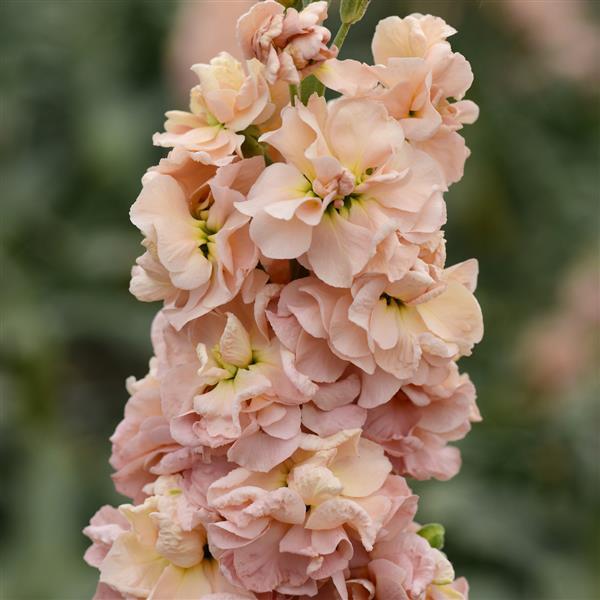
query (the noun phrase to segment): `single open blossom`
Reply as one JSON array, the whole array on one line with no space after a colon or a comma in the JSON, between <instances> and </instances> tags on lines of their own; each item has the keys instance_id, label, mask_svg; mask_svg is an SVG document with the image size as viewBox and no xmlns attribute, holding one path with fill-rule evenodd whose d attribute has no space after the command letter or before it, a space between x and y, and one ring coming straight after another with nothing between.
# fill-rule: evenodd
<instances>
[{"instance_id":1,"label":"single open blossom","mask_svg":"<svg viewBox=\"0 0 600 600\"><path fill-rule=\"evenodd\" d=\"M149 171L143 178L143 189L131 209L131 221L146 235L143 244L147 250L138 260L132 271L131 291L138 299L147 301L164 300L164 313L175 326L180 327L193 318L200 316L229 301L237 294L246 278L258 263L258 251L249 237L248 224L249 218L236 210L233 204L242 200L264 166L262 157L246 159L218 168L201 165L190 159L187 153L176 149L156 168Z\"/></svg>"},{"instance_id":2,"label":"single open blossom","mask_svg":"<svg viewBox=\"0 0 600 600\"><path fill-rule=\"evenodd\" d=\"M377 541L404 528L411 519L416 507L416 499L402 478L390 475L391 465L378 445L360 439L360 430L342 432L328 438L306 437L299 451L287 461L266 474L259 474L240 468L214 483L208 493L209 503L226 519L208 526L210 549L219 558L229 579L236 584L257 592L276 590L282 593L315 595L318 581L332 578L334 582L343 585L343 573L353 556L353 540L369 552Z\"/></svg>"},{"instance_id":3,"label":"single open blossom","mask_svg":"<svg viewBox=\"0 0 600 600\"><path fill-rule=\"evenodd\" d=\"M222 165L230 163L237 155L241 156L241 146L245 137L240 133L252 124L259 124L270 117L274 108L270 100L269 88L264 76L264 67L256 60L249 61L244 65L223 51L208 64L196 64L192 68L201 82L191 90L190 112L178 111L170 111L166 113L165 132L155 134L153 140L156 145L166 147L181 147L189 151L193 159L205 164Z\"/></svg>"},{"instance_id":4,"label":"single open blossom","mask_svg":"<svg viewBox=\"0 0 600 600\"><path fill-rule=\"evenodd\" d=\"M203 525L197 524L192 528L186 527L180 522L179 509L182 492L179 477L160 477L153 486L153 494L140 505L121 505L118 510L104 506L92 520L85 532L93 540L93 545L86 554L86 559L100 570L100 582L104 587L96 597L147 598L181 600L237 599L254 598L253 595L235 587L222 577L217 564L206 551L206 533ZM108 597L106 588L114 593Z\"/></svg>"},{"instance_id":5,"label":"single open blossom","mask_svg":"<svg viewBox=\"0 0 600 600\"><path fill-rule=\"evenodd\" d=\"M346 582L351 598L359 600L463 600L468 600L468 587L463 579L455 580L452 566L444 554L439 550L430 546L427 540L416 533L417 526L412 524L392 539L378 542L370 553L361 555L354 561Z\"/></svg>"},{"instance_id":6,"label":"single open blossom","mask_svg":"<svg viewBox=\"0 0 600 600\"><path fill-rule=\"evenodd\" d=\"M447 376L441 383L420 385L404 385L388 402L367 408L364 426L364 437L382 445L393 464L395 472L418 479L436 478L445 481L458 473L461 462L459 449L446 445L450 442L462 439L471 428L471 423L482 420L475 402L475 389L467 375L460 375L456 363L450 363L447 369ZM370 397L365 393L361 397L363 405L369 404Z\"/></svg>"},{"instance_id":7,"label":"single open blossom","mask_svg":"<svg viewBox=\"0 0 600 600\"><path fill-rule=\"evenodd\" d=\"M459 53L453 52L446 38L457 32L441 19L430 15L413 14L401 19L397 17L389 17L378 24L373 40L372 47L375 62L383 66L375 67L387 90L386 106L394 105L395 116L401 120L409 138L414 140L415 145L432 156L443 170L447 183L454 183L462 177L465 161L470 153L458 131L465 124L471 124L478 118L479 109L472 101L463 99L473 80L473 75L468 61Z\"/></svg>"},{"instance_id":8,"label":"single open blossom","mask_svg":"<svg viewBox=\"0 0 600 600\"><path fill-rule=\"evenodd\" d=\"M328 86L349 96L376 99L385 105L389 113L402 124L407 139L433 157L443 171L448 185L461 178L465 161L469 154L462 137L456 132L465 124L473 123L478 117L478 106L471 101L463 99L473 80L470 65L460 53L453 52L446 38L457 32L441 19L430 15L413 14L402 19L395 16L384 19L378 24L372 45L376 65L372 66L352 60L339 61L331 60L321 66L316 74Z\"/></svg>"},{"instance_id":9,"label":"single open blossom","mask_svg":"<svg viewBox=\"0 0 600 600\"><path fill-rule=\"evenodd\" d=\"M373 395L389 387L389 375L398 380L394 392L404 383L419 382L430 372L446 367L448 362L469 354L472 348L482 337L483 329L481 310L472 293L475 285L476 270L474 261L467 262L445 270L438 275L424 263L397 282L391 283L381 275L359 278L350 290L333 289L312 276L294 281L283 289L276 314L270 316L275 330L284 343L294 346L296 365L318 381L316 372L309 370L312 365L324 372L317 376L323 381L335 381L344 369L343 361L350 361L369 375L374 375ZM388 377L381 377L379 371L387 372ZM328 349L337 359L328 356ZM376 383L378 377L383 388Z\"/></svg>"},{"instance_id":10,"label":"single open blossom","mask_svg":"<svg viewBox=\"0 0 600 600\"><path fill-rule=\"evenodd\" d=\"M110 462L115 471L112 477L117 491L137 501L143 500L144 496L143 489L145 485L152 482L161 474L179 471L193 462L193 457L188 450L179 445L171 436L169 422L162 411L160 393L160 384L156 376L156 361L152 360L150 374L138 381L133 378L128 379L127 387L131 396L125 407L125 416L111 438L112 450Z\"/></svg>"},{"instance_id":11,"label":"single open blossom","mask_svg":"<svg viewBox=\"0 0 600 600\"><path fill-rule=\"evenodd\" d=\"M178 332L171 327L163 316L156 318L153 338L159 362L159 376L162 382L162 403L171 424L171 435L186 448L225 449L230 460L258 471L267 471L290 456L297 449L300 439L300 406L316 392L316 385L296 370L289 354L275 337L270 337L266 322L258 324L250 306L237 301L196 320Z\"/></svg>"},{"instance_id":12,"label":"single open blossom","mask_svg":"<svg viewBox=\"0 0 600 600\"><path fill-rule=\"evenodd\" d=\"M246 59L256 58L266 66L266 79L272 84L279 80L292 84L299 84L302 77L306 76L310 70L324 61L337 56L337 47L327 48L332 33L321 24L327 17L327 1L313 2L300 11L293 8L285 9L280 3L272 0L257 3L238 20L237 30L239 43Z\"/></svg>"},{"instance_id":13,"label":"single open blossom","mask_svg":"<svg viewBox=\"0 0 600 600\"><path fill-rule=\"evenodd\" d=\"M406 234L433 233L445 222L445 209L442 197L444 186L441 174L426 154L415 150L405 143L403 130L387 113L381 104L367 100L337 100L326 104L323 98L313 96L306 107L301 105L284 109L282 128L264 135L260 138L279 150L287 162L274 164L266 168L249 192L247 201L235 204L239 211L252 217L249 234L265 256L277 259L303 258L319 278L333 286L350 287L353 277L361 271L375 253L377 241L394 229Z\"/></svg>"}]
</instances>

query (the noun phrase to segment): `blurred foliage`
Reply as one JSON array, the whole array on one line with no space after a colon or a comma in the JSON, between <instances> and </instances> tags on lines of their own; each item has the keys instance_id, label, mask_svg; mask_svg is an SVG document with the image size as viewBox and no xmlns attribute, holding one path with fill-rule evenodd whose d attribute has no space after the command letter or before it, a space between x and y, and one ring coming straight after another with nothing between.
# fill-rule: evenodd
<instances>
[{"instance_id":1,"label":"blurred foliage","mask_svg":"<svg viewBox=\"0 0 600 600\"><path fill-rule=\"evenodd\" d=\"M87 542L80 532L100 504L120 502L111 486L108 437L120 418L126 397L123 382L128 374L144 375L150 352L149 323L157 307L138 303L127 292L129 266L140 251L138 234L128 222L128 208L138 192L140 175L162 154L151 146L150 135L162 127L162 112L177 103L166 82L163 63L176 2L113 1L4 1L0 6L0 73L3 83L1 121L3 209L0 225L2 270L1 433L3 490L0 499L2 597L8 599L81 599L91 597L97 574L81 561ZM452 482L425 482L414 485L422 495L420 520L445 523L447 550L459 573L470 577L473 600L594 600L600 596L597 572L600 523L598 372L593 364L577 384L560 395L535 392L524 377L516 348L530 321L553 306L570 265L598 249L598 80L579 85L550 74L501 12L501 2L374 1L365 20L351 30L342 55L369 60L369 40L377 20L388 15L427 11L444 17L461 31L452 44L471 61L477 79L469 96L481 106L481 119L464 132L473 153L464 178L448 195L449 219L447 233L450 264L475 255L482 267L478 294L486 320L486 338L463 366L477 383L483 419L462 444L464 469Z\"/></svg>"}]
</instances>

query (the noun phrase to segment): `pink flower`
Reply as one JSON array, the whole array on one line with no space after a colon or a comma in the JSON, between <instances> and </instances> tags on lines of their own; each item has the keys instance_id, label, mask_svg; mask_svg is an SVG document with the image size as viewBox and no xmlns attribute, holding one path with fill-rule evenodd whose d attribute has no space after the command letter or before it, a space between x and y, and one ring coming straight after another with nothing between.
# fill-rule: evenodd
<instances>
[{"instance_id":1,"label":"pink flower","mask_svg":"<svg viewBox=\"0 0 600 600\"><path fill-rule=\"evenodd\" d=\"M127 382L127 387L131 396L125 407L125 416L111 438L112 444L111 465L116 471L112 477L118 492L136 500L141 500L146 496L142 491L145 485L155 480L158 475L171 465L188 465L193 458L171 437L169 423L162 411L160 395L160 384L156 376L156 361L152 360L150 373L146 377L138 381L131 377Z\"/></svg>"},{"instance_id":2,"label":"pink flower","mask_svg":"<svg viewBox=\"0 0 600 600\"><path fill-rule=\"evenodd\" d=\"M441 175L429 157L405 144L402 128L390 118L382 104L367 100L338 100L328 103L314 94L307 107L300 105L283 109L283 127L261 138L276 148L288 162L268 166L250 191L247 201L235 204L238 210L252 217L250 235L265 256L276 259L300 258L325 282L338 287L347 287L375 253L377 242L394 230L404 234L429 234L438 230L445 220L445 209L442 197L444 186Z\"/></svg>"},{"instance_id":3,"label":"pink flower","mask_svg":"<svg viewBox=\"0 0 600 600\"><path fill-rule=\"evenodd\" d=\"M273 112L268 85L264 77L264 68L257 60L246 62L246 71L241 63L224 51L207 64L196 64L191 68L198 76L200 84L191 90L190 112L178 111L170 111L166 113L165 132L155 134L153 140L156 145L164 147L181 147L189 151L193 159L205 164L222 165L230 163L237 155L241 156L241 146L245 138L241 132L251 125L260 123L267 120Z\"/></svg>"},{"instance_id":4,"label":"pink flower","mask_svg":"<svg viewBox=\"0 0 600 600\"><path fill-rule=\"evenodd\" d=\"M446 38L457 32L440 18L415 14L404 18L394 16L381 20L377 27L372 46L376 65L371 66L351 60L340 61L332 60L322 65L315 73L327 86L349 96L375 99L383 103L392 117L399 120L408 139L435 159L444 173L447 184L453 183L462 177L464 163L469 154L462 138L456 131L478 118L478 107L471 101L462 99L474 80L470 66L461 54L453 52Z\"/></svg>"},{"instance_id":5,"label":"pink flower","mask_svg":"<svg viewBox=\"0 0 600 600\"><path fill-rule=\"evenodd\" d=\"M371 550L376 541L401 529L410 521L416 508L416 500L401 477L389 475L391 466L380 447L360 438L360 430L342 432L328 438L306 436L299 451L288 461L266 474L253 473L245 469L237 469L211 486L208 497L211 504L226 519L208 526L210 547L219 559L225 573L233 583L258 592L277 591L283 594L314 595L317 590L316 582L331 578L343 583L343 573L353 555L353 540L367 550ZM360 476L368 471L369 477Z\"/></svg>"},{"instance_id":6,"label":"pink flower","mask_svg":"<svg viewBox=\"0 0 600 600\"><path fill-rule=\"evenodd\" d=\"M451 564L442 552L430 546L426 540L413 531L408 529L391 540L383 541L377 544L369 556L370 561L366 565L368 576L364 579L349 580L356 585L362 584L367 590L369 582L374 588L374 596L377 600L390 599L407 600L432 599L466 600L466 596L460 592L461 583L454 584L454 572Z\"/></svg>"},{"instance_id":7,"label":"pink flower","mask_svg":"<svg viewBox=\"0 0 600 600\"><path fill-rule=\"evenodd\" d=\"M421 261L404 277L393 284L382 276L367 276L357 279L351 290L340 290L326 285L312 276L294 281L283 289L276 313L270 317L277 334L288 347L293 347L296 355L296 365L318 381L335 381L344 370L344 360L352 363L373 377L372 393L380 394L391 386L392 392L383 401L389 399L401 384L394 388L394 379L406 383L427 381L429 372L446 366L448 362L470 353L474 344L481 340L483 329L481 310L471 291L475 288L476 262L469 261L442 271ZM389 377L381 376L381 372L389 373ZM332 359L328 351L336 356Z\"/></svg>"},{"instance_id":8,"label":"pink flower","mask_svg":"<svg viewBox=\"0 0 600 600\"><path fill-rule=\"evenodd\" d=\"M330 327L330 337L334 345L346 355L372 355L375 365L401 380L409 380L417 375L418 369L425 367L424 361L433 365L470 354L472 347L481 340L483 329L481 310L470 289L455 277L453 271L448 269L439 276L425 265L419 265L400 280L391 284L381 276L367 277L357 281L352 289L352 297L336 307ZM348 331L349 321L357 330ZM363 329L362 339L358 334L358 329Z\"/></svg>"},{"instance_id":9,"label":"pink flower","mask_svg":"<svg viewBox=\"0 0 600 600\"><path fill-rule=\"evenodd\" d=\"M155 349L159 347L159 375L163 383L163 404L171 422L171 435L184 446L192 448L227 448L229 460L255 470L267 471L291 455L297 449L300 438L300 406L314 394L316 387L309 379L296 371L289 352L282 348L276 337L271 339L267 323L255 318L251 307L236 301L193 321L178 332L169 326L164 317L157 319L154 334Z\"/></svg>"},{"instance_id":10,"label":"pink flower","mask_svg":"<svg viewBox=\"0 0 600 600\"><path fill-rule=\"evenodd\" d=\"M197 164L183 151L176 149L155 168L149 171L143 179L143 189L130 211L131 221L146 235L143 244L148 250L138 260L132 271L131 291L138 299L146 301L164 300L164 313L175 326L181 327L187 322L229 301L238 293L248 273L252 271L258 262L258 252L249 237L248 226L249 218L236 210L233 203L242 201L264 165L262 157L246 159L216 169Z\"/></svg>"},{"instance_id":11,"label":"pink flower","mask_svg":"<svg viewBox=\"0 0 600 600\"><path fill-rule=\"evenodd\" d=\"M129 523L125 517L115 508L106 504L98 510L91 520L89 525L82 532L92 540L92 544L87 550L84 556L85 561L91 566L98 568L108 553L114 542L122 533L130 529Z\"/></svg>"},{"instance_id":12,"label":"pink flower","mask_svg":"<svg viewBox=\"0 0 600 600\"><path fill-rule=\"evenodd\" d=\"M481 420L475 401L475 389L467 375L459 375L456 363L449 363L446 378L439 383L433 382L420 385L411 384L402 387L388 402L376 406L371 404L369 394L362 394L359 403L368 408L364 428L365 437L383 446L397 473L419 479L437 478L445 481L456 475L460 467L460 454L458 449L447 446L448 442L462 439L470 429L472 422Z\"/></svg>"},{"instance_id":13,"label":"pink flower","mask_svg":"<svg viewBox=\"0 0 600 600\"><path fill-rule=\"evenodd\" d=\"M160 477L153 486L153 494L138 506L122 505L118 510L105 507L92 519L92 523L84 532L95 542L86 555L91 564L100 569L100 584L96 598L169 598L175 600L207 600L220 594L222 599L234 600L255 597L229 584L221 575L217 563L205 552L206 535L203 525L197 524L191 528L184 526L179 519L182 491L179 477Z\"/></svg>"},{"instance_id":14,"label":"pink flower","mask_svg":"<svg viewBox=\"0 0 600 600\"><path fill-rule=\"evenodd\" d=\"M256 4L238 20L237 30L239 43L246 59L256 58L266 66L266 79L272 84L279 80L298 85L302 77L306 76L316 65L337 55L337 47L327 48L331 35L330 31L321 25L327 17L327 1L313 2L299 12L293 8L285 10L281 4L272 0L267 0Z\"/></svg>"},{"instance_id":15,"label":"pink flower","mask_svg":"<svg viewBox=\"0 0 600 600\"><path fill-rule=\"evenodd\" d=\"M372 48L375 62L385 66L376 68L387 90L386 106L395 108L389 111L403 123L408 137L416 142L416 146L427 152L439 162L449 184L459 180L462 176L465 161L469 154L464 142L456 131L466 124L474 123L478 116L478 108L473 102L462 99L474 80L469 63L460 53L453 52L446 38L457 32L440 18L429 15L412 14L403 19L393 16L379 22L373 39Z\"/></svg>"}]
</instances>

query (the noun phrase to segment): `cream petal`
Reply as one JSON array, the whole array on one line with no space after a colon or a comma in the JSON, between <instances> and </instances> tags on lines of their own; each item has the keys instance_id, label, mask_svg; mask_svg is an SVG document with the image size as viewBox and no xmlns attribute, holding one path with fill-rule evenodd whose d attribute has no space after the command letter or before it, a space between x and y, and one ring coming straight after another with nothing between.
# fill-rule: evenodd
<instances>
[{"instance_id":1,"label":"cream petal","mask_svg":"<svg viewBox=\"0 0 600 600\"><path fill-rule=\"evenodd\" d=\"M296 218L289 221L277 219L263 212L256 215L252 220L250 226L250 234L252 239L264 254L269 258L282 259L298 258L310 248L313 232L313 228Z\"/></svg>"},{"instance_id":2,"label":"cream petal","mask_svg":"<svg viewBox=\"0 0 600 600\"><path fill-rule=\"evenodd\" d=\"M359 99L340 99L330 104L329 117L327 124L326 136L330 143L332 151L342 164L358 177L362 177L368 168L377 168L386 162L389 157L404 143L404 134L400 125L394 120L389 117L385 108L382 104L371 100Z\"/></svg>"},{"instance_id":3,"label":"cream petal","mask_svg":"<svg viewBox=\"0 0 600 600\"><path fill-rule=\"evenodd\" d=\"M229 460L257 472L268 472L291 456L298 447L300 439L300 433L288 439L279 439L259 431L259 432L237 439L228 451L227 455Z\"/></svg>"},{"instance_id":4,"label":"cream petal","mask_svg":"<svg viewBox=\"0 0 600 600\"><path fill-rule=\"evenodd\" d=\"M335 287L351 287L353 277L362 269L370 257L371 245L371 233L368 229L355 225L334 211L324 215L320 223L314 230L312 236L312 242L308 251L308 259L317 276L326 283Z\"/></svg>"},{"instance_id":5,"label":"cream petal","mask_svg":"<svg viewBox=\"0 0 600 600\"><path fill-rule=\"evenodd\" d=\"M252 348L249 334L240 321L233 313L227 312L227 322L219 343L221 354L226 363L239 367L245 367L252 361Z\"/></svg>"},{"instance_id":6,"label":"cream petal","mask_svg":"<svg viewBox=\"0 0 600 600\"><path fill-rule=\"evenodd\" d=\"M115 542L103 562L100 569L100 581L112 587L125 594L142 597L147 597L159 579L163 571L168 566L169 562L158 554L153 546L145 546L134 533L124 533Z\"/></svg>"},{"instance_id":7,"label":"cream petal","mask_svg":"<svg viewBox=\"0 0 600 600\"><path fill-rule=\"evenodd\" d=\"M330 466L331 471L340 481L343 485L343 495L354 497L365 497L377 491L385 481L392 468L391 464L384 454L383 448L377 444L365 439L361 439L358 446L358 454L345 456L341 459L335 459ZM363 473L369 473L369 477L364 477Z\"/></svg>"},{"instance_id":8,"label":"cream petal","mask_svg":"<svg viewBox=\"0 0 600 600\"><path fill-rule=\"evenodd\" d=\"M447 341L456 343L464 354L468 354L474 344L479 342L483 335L483 323L481 310L474 296L460 283L450 282L445 292L432 300L416 306L417 311L431 332Z\"/></svg>"}]
</instances>

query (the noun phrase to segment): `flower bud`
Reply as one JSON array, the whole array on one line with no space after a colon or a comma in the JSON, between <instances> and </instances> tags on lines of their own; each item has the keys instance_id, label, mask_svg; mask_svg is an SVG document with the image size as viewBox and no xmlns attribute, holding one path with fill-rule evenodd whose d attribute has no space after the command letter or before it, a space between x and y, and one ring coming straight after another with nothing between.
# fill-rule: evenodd
<instances>
[{"instance_id":1,"label":"flower bud","mask_svg":"<svg viewBox=\"0 0 600 600\"><path fill-rule=\"evenodd\" d=\"M340 16L343 24L353 24L361 20L366 12L366 11L371 0L342 0L340 7Z\"/></svg>"},{"instance_id":2,"label":"flower bud","mask_svg":"<svg viewBox=\"0 0 600 600\"><path fill-rule=\"evenodd\" d=\"M426 539L432 548L440 550L443 548L444 544L445 529L441 524L435 523L431 523L425 525L418 530L417 534Z\"/></svg>"}]
</instances>

